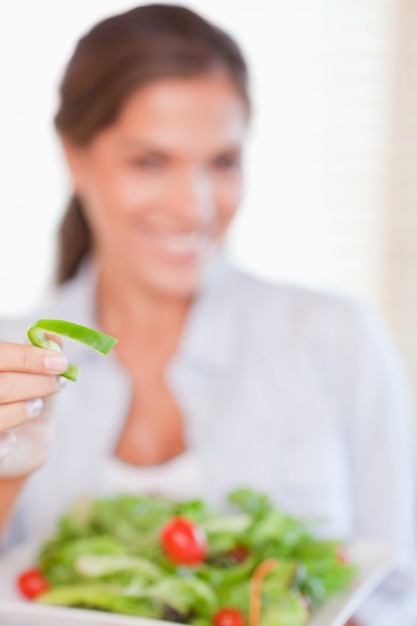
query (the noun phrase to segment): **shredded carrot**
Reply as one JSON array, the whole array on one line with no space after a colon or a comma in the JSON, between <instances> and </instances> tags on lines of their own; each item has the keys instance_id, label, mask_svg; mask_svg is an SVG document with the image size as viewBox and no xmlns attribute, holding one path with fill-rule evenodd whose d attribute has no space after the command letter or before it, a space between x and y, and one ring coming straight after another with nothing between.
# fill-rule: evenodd
<instances>
[{"instance_id":1,"label":"shredded carrot","mask_svg":"<svg viewBox=\"0 0 417 626\"><path fill-rule=\"evenodd\" d=\"M263 579L272 571L275 569L278 564L278 559L271 558L262 562L256 569L252 576L250 583L250 601L249 622L249 626L259 626L261 614L261 606L262 600L261 596Z\"/></svg>"}]
</instances>

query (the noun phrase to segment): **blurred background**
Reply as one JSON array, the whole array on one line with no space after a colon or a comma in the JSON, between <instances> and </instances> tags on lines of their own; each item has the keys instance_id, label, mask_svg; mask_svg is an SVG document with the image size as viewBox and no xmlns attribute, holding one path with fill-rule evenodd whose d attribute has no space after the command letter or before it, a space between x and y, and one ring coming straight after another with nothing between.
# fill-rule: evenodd
<instances>
[{"instance_id":1,"label":"blurred background","mask_svg":"<svg viewBox=\"0 0 417 626\"><path fill-rule=\"evenodd\" d=\"M417 0L188 0L184 3L228 30L241 45L251 68L255 112L246 159L247 180L245 201L228 241L231 256L246 268L264 277L300 283L314 288L349 293L371 304L381 312L405 358L417 392ZM78 37L98 20L141 3L118 0L72 0L68 2L20 0L0 3L0 163L1 193L0 222L0 316L12 316L28 312L39 302L50 285L54 258L54 235L70 189L59 146L52 128L60 75Z\"/></svg>"}]
</instances>

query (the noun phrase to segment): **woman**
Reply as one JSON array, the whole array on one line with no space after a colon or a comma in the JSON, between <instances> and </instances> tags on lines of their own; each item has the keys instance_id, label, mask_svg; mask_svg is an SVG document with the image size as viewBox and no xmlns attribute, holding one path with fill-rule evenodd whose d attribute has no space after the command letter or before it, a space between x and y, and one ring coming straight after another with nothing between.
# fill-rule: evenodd
<instances>
[{"instance_id":1,"label":"woman","mask_svg":"<svg viewBox=\"0 0 417 626\"><path fill-rule=\"evenodd\" d=\"M84 366L79 382L44 404L61 386L57 376L67 368L65 356L19 344L29 321L4 322L1 326L0 363L1 513L8 543L52 529L58 515L82 494L130 487L168 490L178 496L201 493L219 504L227 491L242 484L268 491L276 502L289 511L318 521L317 530L325 535L374 537L392 541L406 557L414 550L413 478L410 445L411 404L403 370L384 330L371 314L353 301L296 288L267 284L231 267L218 252L242 195L242 154L250 113L246 65L236 45L227 35L185 8L159 5L138 8L100 23L80 41L64 75L56 123L73 181L74 193L61 227L57 295L38 317L62 318L96 327L120 339L113 354L105 359L73 343L64 350L68 359Z\"/></svg>"}]
</instances>

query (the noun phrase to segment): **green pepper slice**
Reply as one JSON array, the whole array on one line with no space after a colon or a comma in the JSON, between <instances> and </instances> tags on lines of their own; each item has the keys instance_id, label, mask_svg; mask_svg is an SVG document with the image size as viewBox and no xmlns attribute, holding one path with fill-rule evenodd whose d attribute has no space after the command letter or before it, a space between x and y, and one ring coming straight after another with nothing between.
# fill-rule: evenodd
<instances>
[{"instance_id":1,"label":"green pepper slice","mask_svg":"<svg viewBox=\"0 0 417 626\"><path fill-rule=\"evenodd\" d=\"M29 339L33 345L55 351L61 351L61 348L57 342L47 337L44 333L51 333L59 336L63 336L82 343L98 351L103 354L108 354L118 340L111 336L85 326L62 320L50 320L42 319L32 323L27 332ZM77 380L80 367L74 364L69 364L68 369L60 375L73 381Z\"/></svg>"}]
</instances>

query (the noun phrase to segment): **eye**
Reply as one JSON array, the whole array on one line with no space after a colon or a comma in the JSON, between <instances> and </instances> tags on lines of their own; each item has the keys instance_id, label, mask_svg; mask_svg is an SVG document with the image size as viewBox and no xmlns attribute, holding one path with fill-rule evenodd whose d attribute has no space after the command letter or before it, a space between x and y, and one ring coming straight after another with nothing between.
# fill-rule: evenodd
<instances>
[{"instance_id":1,"label":"eye","mask_svg":"<svg viewBox=\"0 0 417 626\"><path fill-rule=\"evenodd\" d=\"M214 168L220 170L225 170L238 169L241 164L241 158L239 154L222 154L217 157L213 162Z\"/></svg>"},{"instance_id":2,"label":"eye","mask_svg":"<svg viewBox=\"0 0 417 626\"><path fill-rule=\"evenodd\" d=\"M147 170L156 170L161 168L164 164L164 159L159 155L152 154L139 157L132 160L132 165L139 168Z\"/></svg>"}]
</instances>

